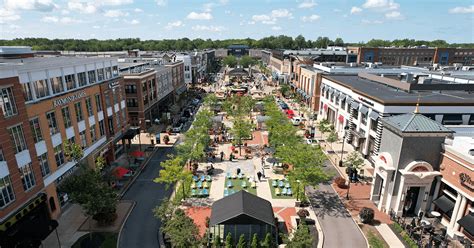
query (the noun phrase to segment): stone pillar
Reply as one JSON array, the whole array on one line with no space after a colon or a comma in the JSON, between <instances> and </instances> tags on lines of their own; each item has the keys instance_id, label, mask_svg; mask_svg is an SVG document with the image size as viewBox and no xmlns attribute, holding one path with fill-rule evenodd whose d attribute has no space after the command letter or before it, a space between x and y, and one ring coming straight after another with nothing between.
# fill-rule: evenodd
<instances>
[{"instance_id":1,"label":"stone pillar","mask_svg":"<svg viewBox=\"0 0 474 248\"><path fill-rule=\"evenodd\" d=\"M462 196L462 195L458 193L456 199L455 205L453 211L452 211L453 213L450 220L449 224L447 227L447 231L448 235L452 237L453 235L454 227L456 223L457 219L458 212L460 209L461 202L463 197Z\"/></svg>"},{"instance_id":2,"label":"stone pillar","mask_svg":"<svg viewBox=\"0 0 474 248\"><path fill-rule=\"evenodd\" d=\"M453 232L459 231L459 224L457 223L463 216L466 209L467 203L467 198L461 195L462 200L461 201L460 206L457 212L453 213L453 215L456 215L455 221L454 223ZM460 195L459 193L458 195Z\"/></svg>"}]
</instances>

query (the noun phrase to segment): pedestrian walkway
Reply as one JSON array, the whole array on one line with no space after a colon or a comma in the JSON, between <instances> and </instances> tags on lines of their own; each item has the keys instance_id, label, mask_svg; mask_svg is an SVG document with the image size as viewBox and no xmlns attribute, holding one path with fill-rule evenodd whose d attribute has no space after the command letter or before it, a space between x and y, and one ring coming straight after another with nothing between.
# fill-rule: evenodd
<instances>
[{"instance_id":1,"label":"pedestrian walkway","mask_svg":"<svg viewBox=\"0 0 474 248\"><path fill-rule=\"evenodd\" d=\"M380 224L382 225L374 226L381 235L385 241L389 244L390 248L404 248L405 246L393 232L391 228L386 224Z\"/></svg>"}]
</instances>

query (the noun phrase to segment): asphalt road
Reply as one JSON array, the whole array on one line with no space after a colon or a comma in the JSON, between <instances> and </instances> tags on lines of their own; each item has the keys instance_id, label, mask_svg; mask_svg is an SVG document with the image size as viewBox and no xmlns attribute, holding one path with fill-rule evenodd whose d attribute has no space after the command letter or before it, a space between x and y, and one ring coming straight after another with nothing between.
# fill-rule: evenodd
<instances>
[{"instance_id":1,"label":"asphalt road","mask_svg":"<svg viewBox=\"0 0 474 248\"><path fill-rule=\"evenodd\" d=\"M330 182L322 183L315 189L309 186L306 190L316 215L322 227L324 235L324 242L323 247L331 248L338 247L347 247L362 248L367 247L366 240L339 198L337 194L331 186ZM326 170L337 175L336 171L330 163L326 160Z\"/></svg>"},{"instance_id":2,"label":"asphalt road","mask_svg":"<svg viewBox=\"0 0 474 248\"><path fill-rule=\"evenodd\" d=\"M159 247L158 238L158 231L161 225L160 221L153 216L152 209L159 205L164 197L169 197L173 188L166 189L165 185L154 183L153 179L157 177L161 168L160 163L167 159L167 154L172 153L173 148L160 148L153 156L146 167L141 173L123 197L124 200L131 200L136 202L135 206L128 218L121 232L119 243L119 248L140 248L138 247L148 248Z\"/></svg>"}]
</instances>

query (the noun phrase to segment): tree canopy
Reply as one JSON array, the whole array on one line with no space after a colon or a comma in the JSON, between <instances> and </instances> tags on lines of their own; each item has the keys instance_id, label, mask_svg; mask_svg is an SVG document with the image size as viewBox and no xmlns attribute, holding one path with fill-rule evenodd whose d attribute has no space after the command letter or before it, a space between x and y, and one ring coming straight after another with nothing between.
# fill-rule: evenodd
<instances>
[{"instance_id":1,"label":"tree canopy","mask_svg":"<svg viewBox=\"0 0 474 248\"><path fill-rule=\"evenodd\" d=\"M82 40L80 39L58 39L36 38L18 38L11 40L0 40L0 46L30 46L35 50L54 50L59 51L63 50L96 52L101 51L121 51L134 49L160 51L187 51L197 49L201 50L208 48L212 49L219 48L226 48L230 45L235 44L241 44L246 45L252 48L287 49L324 48L328 46L352 45L369 47L380 46L399 46L401 47L426 45L432 47L453 47L474 48L474 43L452 43L450 44L443 40L435 40L431 41L410 39L383 40L375 39L366 42L350 43L346 43L340 37L332 41L330 38L321 36L314 40L307 39L301 35L294 38L289 36L280 35L278 36L271 36L256 40L251 38L239 39L212 40L210 39L192 39L187 38L175 39L151 40L142 40L138 38L128 38L101 40L95 39Z\"/></svg>"}]
</instances>

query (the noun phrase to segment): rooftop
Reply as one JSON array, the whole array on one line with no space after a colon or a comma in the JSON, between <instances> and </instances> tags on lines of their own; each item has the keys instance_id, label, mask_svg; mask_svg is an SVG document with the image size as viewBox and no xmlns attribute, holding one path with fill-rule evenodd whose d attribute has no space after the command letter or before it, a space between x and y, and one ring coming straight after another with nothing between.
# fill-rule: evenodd
<instances>
[{"instance_id":1,"label":"rooftop","mask_svg":"<svg viewBox=\"0 0 474 248\"><path fill-rule=\"evenodd\" d=\"M13 68L19 71L31 71L40 70L48 68L57 68L76 65L87 64L96 62L109 61L116 61L116 58L94 57L31 57L33 58L13 59L0 59L0 71L2 68L8 67L9 70Z\"/></svg>"},{"instance_id":2,"label":"rooftop","mask_svg":"<svg viewBox=\"0 0 474 248\"><path fill-rule=\"evenodd\" d=\"M455 135L453 139L446 139L444 146L445 149L448 150L453 153L457 154L471 164L471 169L474 169L474 137L470 136L457 136Z\"/></svg>"},{"instance_id":3,"label":"rooftop","mask_svg":"<svg viewBox=\"0 0 474 248\"><path fill-rule=\"evenodd\" d=\"M382 121L389 126L393 128L404 133L452 133L453 131L445 127L441 124L421 114L413 113L407 113L409 114L404 114L387 117L383 118Z\"/></svg>"},{"instance_id":4,"label":"rooftop","mask_svg":"<svg viewBox=\"0 0 474 248\"><path fill-rule=\"evenodd\" d=\"M353 91L377 102L387 105L414 105L418 102L422 105L474 105L474 84L460 86L464 87L472 90L449 90L449 88L454 88L457 84L451 84L446 87L442 90L413 90L407 91L400 88L394 87L387 84L355 75L323 75L323 77L338 84L351 89ZM381 78L380 76L369 74L377 80ZM399 84L403 84L400 80ZM436 85L432 85L434 88Z\"/></svg>"}]
</instances>

